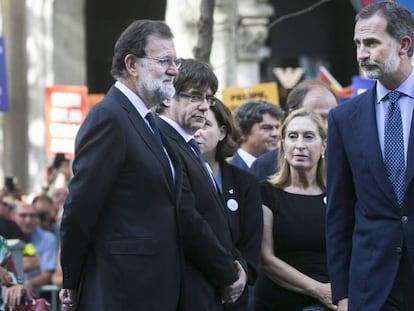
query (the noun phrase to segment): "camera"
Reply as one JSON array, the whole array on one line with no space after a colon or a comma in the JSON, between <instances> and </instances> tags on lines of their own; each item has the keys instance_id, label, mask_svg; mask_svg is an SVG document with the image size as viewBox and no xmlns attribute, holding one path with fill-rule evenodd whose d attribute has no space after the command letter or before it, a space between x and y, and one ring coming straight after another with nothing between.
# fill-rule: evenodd
<instances>
[{"instance_id":1,"label":"camera","mask_svg":"<svg viewBox=\"0 0 414 311\"><path fill-rule=\"evenodd\" d=\"M4 182L6 187L10 192L14 192L16 183L15 180L15 178L10 176L6 176Z\"/></svg>"},{"instance_id":2,"label":"camera","mask_svg":"<svg viewBox=\"0 0 414 311\"><path fill-rule=\"evenodd\" d=\"M61 166L63 162L67 161L66 157L65 159L65 154L63 153L56 153L55 156L53 163L53 167L56 169L57 169Z\"/></svg>"}]
</instances>

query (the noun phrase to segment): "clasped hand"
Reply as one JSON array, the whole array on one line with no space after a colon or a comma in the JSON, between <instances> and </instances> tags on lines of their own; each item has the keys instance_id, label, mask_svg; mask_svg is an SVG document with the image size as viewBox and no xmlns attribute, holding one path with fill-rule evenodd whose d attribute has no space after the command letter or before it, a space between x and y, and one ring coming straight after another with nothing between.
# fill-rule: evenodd
<instances>
[{"instance_id":1,"label":"clasped hand","mask_svg":"<svg viewBox=\"0 0 414 311\"><path fill-rule=\"evenodd\" d=\"M247 276L246 273L241 265L238 261L235 261L235 265L239 278L233 284L225 286L222 286L221 290L222 302L225 303L234 303L240 297L243 292L246 285L247 280Z\"/></svg>"}]
</instances>

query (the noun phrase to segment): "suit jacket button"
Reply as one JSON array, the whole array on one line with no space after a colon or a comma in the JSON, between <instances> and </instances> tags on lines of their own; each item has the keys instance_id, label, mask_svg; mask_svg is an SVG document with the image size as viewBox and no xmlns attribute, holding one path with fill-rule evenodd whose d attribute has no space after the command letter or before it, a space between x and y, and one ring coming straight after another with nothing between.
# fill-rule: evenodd
<instances>
[{"instance_id":1,"label":"suit jacket button","mask_svg":"<svg viewBox=\"0 0 414 311\"><path fill-rule=\"evenodd\" d=\"M402 216L401 218L401 222L404 224L406 224L408 221L408 217L406 216Z\"/></svg>"},{"instance_id":2,"label":"suit jacket button","mask_svg":"<svg viewBox=\"0 0 414 311\"><path fill-rule=\"evenodd\" d=\"M402 252L402 248L400 247L396 247L395 250L398 254L401 254Z\"/></svg>"}]
</instances>

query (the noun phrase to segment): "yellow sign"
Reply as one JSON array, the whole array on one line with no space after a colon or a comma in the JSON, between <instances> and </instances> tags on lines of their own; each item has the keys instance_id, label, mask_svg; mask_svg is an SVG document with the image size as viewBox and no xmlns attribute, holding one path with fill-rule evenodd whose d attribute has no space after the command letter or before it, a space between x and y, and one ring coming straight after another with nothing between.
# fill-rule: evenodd
<instances>
[{"instance_id":1,"label":"yellow sign","mask_svg":"<svg viewBox=\"0 0 414 311\"><path fill-rule=\"evenodd\" d=\"M279 106L279 98L277 84L274 82L270 82L268 83L264 83L253 86L240 88L227 88L222 91L223 102L232 110L236 108L241 104L249 100L265 101Z\"/></svg>"}]
</instances>

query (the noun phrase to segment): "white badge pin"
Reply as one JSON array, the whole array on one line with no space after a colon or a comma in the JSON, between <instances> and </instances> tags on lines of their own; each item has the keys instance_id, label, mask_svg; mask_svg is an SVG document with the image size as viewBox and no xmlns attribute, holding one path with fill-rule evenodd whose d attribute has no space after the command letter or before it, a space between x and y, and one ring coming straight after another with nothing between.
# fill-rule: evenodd
<instances>
[{"instance_id":1,"label":"white badge pin","mask_svg":"<svg viewBox=\"0 0 414 311\"><path fill-rule=\"evenodd\" d=\"M229 189L229 194L233 194L234 192L234 190L233 189Z\"/></svg>"},{"instance_id":2,"label":"white badge pin","mask_svg":"<svg viewBox=\"0 0 414 311\"><path fill-rule=\"evenodd\" d=\"M327 198L326 195L323 199L324 204L327 205Z\"/></svg>"},{"instance_id":3,"label":"white badge pin","mask_svg":"<svg viewBox=\"0 0 414 311\"><path fill-rule=\"evenodd\" d=\"M230 211L237 211L238 207L238 203L237 201L233 199L229 199L227 202L227 206Z\"/></svg>"}]
</instances>

